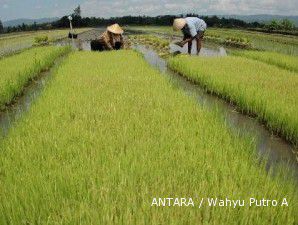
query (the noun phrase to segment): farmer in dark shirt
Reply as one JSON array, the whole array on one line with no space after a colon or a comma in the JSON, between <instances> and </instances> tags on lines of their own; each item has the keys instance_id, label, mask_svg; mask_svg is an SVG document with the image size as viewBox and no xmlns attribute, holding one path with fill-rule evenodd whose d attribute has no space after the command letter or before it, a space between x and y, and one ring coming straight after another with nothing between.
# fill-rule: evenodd
<instances>
[{"instance_id":1,"label":"farmer in dark shirt","mask_svg":"<svg viewBox=\"0 0 298 225\"><path fill-rule=\"evenodd\" d=\"M109 50L118 50L123 48L124 44L123 37L122 35L124 31L123 30L118 24L114 24L114 25L109 26L105 32L101 34L101 35L98 39L91 42L91 49L94 50L100 51Z\"/></svg>"},{"instance_id":2,"label":"farmer in dark shirt","mask_svg":"<svg viewBox=\"0 0 298 225\"><path fill-rule=\"evenodd\" d=\"M176 31L181 30L184 36L183 41L177 43L175 43L181 47L183 47L187 42L188 44L188 53L191 54L192 46L192 41L195 40L197 41L197 54L199 54L202 46L202 42L204 35L205 30L207 29L207 25L204 20L201 19L196 17L186 17L188 18L183 18L175 19L173 25L173 29Z\"/></svg>"}]
</instances>

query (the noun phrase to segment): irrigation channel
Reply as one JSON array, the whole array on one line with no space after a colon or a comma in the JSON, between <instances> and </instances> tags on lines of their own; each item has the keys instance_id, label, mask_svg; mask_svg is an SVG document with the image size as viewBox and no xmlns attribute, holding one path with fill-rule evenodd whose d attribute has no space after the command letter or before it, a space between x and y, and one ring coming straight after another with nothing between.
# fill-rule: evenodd
<instances>
[{"instance_id":1,"label":"irrigation channel","mask_svg":"<svg viewBox=\"0 0 298 225\"><path fill-rule=\"evenodd\" d=\"M29 110L33 102L39 97L47 83L49 81L54 70L57 69L62 62L65 57L64 55L56 60L54 64L50 69L46 71L41 73L28 84L23 91L23 93L15 99L13 103L7 106L4 110L0 111L0 137L6 136L8 132L10 127Z\"/></svg>"},{"instance_id":2,"label":"irrigation channel","mask_svg":"<svg viewBox=\"0 0 298 225\"><path fill-rule=\"evenodd\" d=\"M142 45L136 45L132 47L142 53L146 61L152 66L157 69L165 76L169 79L174 86L179 88L184 91L186 95L196 99L198 104L210 110L217 111L225 120L227 124L235 133L240 134L240 136L254 138L256 142L258 151L260 158L268 158L267 168L273 168L277 165L283 164L288 168L290 172L294 171L296 180L298 181L298 172L297 149L282 139L272 134L256 119L242 114L237 111L236 107L220 98L207 93L204 89L181 76L168 69L166 60L161 58L155 51ZM22 96L18 98L15 103L6 109L6 111L0 112L0 127L2 136L7 134L9 129L17 119L30 109L32 102L39 96L46 85L54 68L43 73L26 88ZM60 45L74 44L74 48L81 50L90 50L90 41L99 35L103 29L95 29L90 31L80 34L78 38L74 43L70 40L61 40L55 44ZM207 45L202 49L201 56L226 56L226 51L222 47L211 45ZM182 53L186 52L186 48L181 49L171 45L171 52L181 51ZM57 61L55 68L59 63Z\"/></svg>"}]
</instances>

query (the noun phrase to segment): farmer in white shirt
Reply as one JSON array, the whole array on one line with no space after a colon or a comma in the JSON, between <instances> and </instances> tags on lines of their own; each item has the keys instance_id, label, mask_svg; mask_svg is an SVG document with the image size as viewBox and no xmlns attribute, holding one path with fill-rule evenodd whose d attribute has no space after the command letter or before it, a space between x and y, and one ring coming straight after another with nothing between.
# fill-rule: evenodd
<instances>
[{"instance_id":1,"label":"farmer in white shirt","mask_svg":"<svg viewBox=\"0 0 298 225\"><path fill-rule=\"evenodd\" d=\"M207 25L205 21L199 18L195 17L186 17L188 18L183 18L175 19L173 24L173 28L175 31L182 30L182 31L184 35L183 41L177 43L175 43L181 47L183 47L187 42L188 44L188 53L191 54L192 46L192 41L195 39L197 42L197 53L198 55L200 51L202 46L202 42L204 35L205 30L207 29Z\"/></svg>"}]
</instances>

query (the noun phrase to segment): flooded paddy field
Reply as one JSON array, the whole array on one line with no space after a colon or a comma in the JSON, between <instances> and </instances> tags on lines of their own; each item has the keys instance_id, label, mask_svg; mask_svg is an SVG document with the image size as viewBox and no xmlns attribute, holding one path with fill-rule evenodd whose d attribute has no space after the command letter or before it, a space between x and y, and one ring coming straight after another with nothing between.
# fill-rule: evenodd
<instances>
[{"instance_id":1,"label":"flooded paddy field","mask_svg":"<svg viewBox=\"0 0 298 225\"><path fill-rule=\"evenodd\" d=\"M59 45L63 46L70 45L74 47L75 49L87 51L91 51L91 44L90 46L91 41L96 39L99 38L100 34L106 30L103 28L96 28L91 30L78 34L78 35L77 39L73 39L73 40L69 38L62 39L56 42L56 45L61 46Z\"/></svg>"},{"instance_id":2,"label":"flooded paddy field","mask_svg":"<svg viewBox=\"0 0 298 225\"><path fill-rule=\"evenodd\" d=\"M89 51L91 51L91 47L90 42L95 39L99 37L101 33L105 31L105 29L103 28L97 28L90 31L87 31L80 34L78 34L78 38L73 40L69 39L64 39L57 41L57 45L62 45L60 46L69 45L73 45L75 49ZM224 47L214 44L210 43L206 43L201 50L200 56L223 56L227 55L226 49ZM179 40L178 37L175 37L171 39L172 42L169 47L170 47L169 53L174 54L187 54L187 47L186 45L182 48L174 44L174 42ZM128 31L124 33L124 37L127 37L127 35L142 35L147 33L141 32L132 31ZM195 54L196 43L194 40L193 45L193 52L191 53ZM164 37L167 39L171 38L170 37L165 35L158 35L158 37Z\"/></svg>"},{"instance_id":3,"label":"flooded paddy field","mask_svg":"<svg viewBox=\"0 0 298 225\"><path fill-rule=\"evenodd\" d=\"M298 40L296 36L291 35L269 34L251 31L246 30L232 29L212 28L208 28L206 32L206 42L219 42L215 40L219 38L221 43L225 40L233 38L240 38L245 39L249 41L253 49L272 52L276 52L285 54L298 56ZM130 26L129 31L135 33L141 33L154 34L164 36L171 36L177 38L182 38L182 34L179 32L173 32L171 27L165 26L148 26L146 27L136 26L131 28Z\"/></svg>"}]
</instances>

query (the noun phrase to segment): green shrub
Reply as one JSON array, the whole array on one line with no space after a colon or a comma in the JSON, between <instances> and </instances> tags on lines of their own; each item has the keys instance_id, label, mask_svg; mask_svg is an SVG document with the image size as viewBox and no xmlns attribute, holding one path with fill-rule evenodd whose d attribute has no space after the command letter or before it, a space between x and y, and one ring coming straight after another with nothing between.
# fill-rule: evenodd
<instances>
[{"instance_id":1,"label":"green shrub","mask_svg":"<svg viewBox=\"0 0 298 225\"><path fill-rule=\"evenodd\" d=\"M47 44L49 43L49 39L47 35L42 35L40 36L36 36L34 39L34 44L37 45Z\"/></svg>"}]
</instances>

